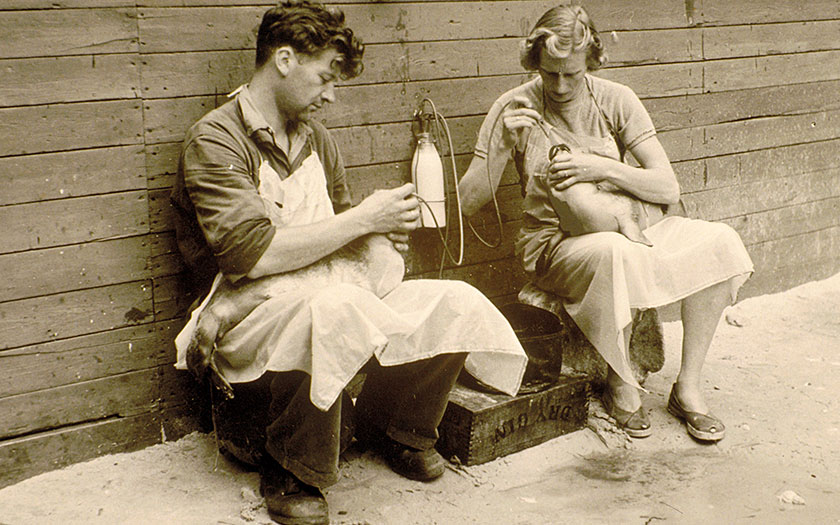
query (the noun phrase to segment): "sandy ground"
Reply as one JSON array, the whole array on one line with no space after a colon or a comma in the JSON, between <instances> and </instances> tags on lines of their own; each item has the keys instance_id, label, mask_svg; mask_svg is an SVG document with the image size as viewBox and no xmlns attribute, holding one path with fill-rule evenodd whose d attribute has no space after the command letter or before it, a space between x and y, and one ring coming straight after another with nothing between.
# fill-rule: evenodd
<instances>
[{"instance_id":1,"label":"sandy ground","mask_svg":"<svg viewBox=\"0 0 840 525\"><path fill-rule=\"evenodd\" d=\"M717 445L700 445L663 408L677 368L681 326L666 322L666 364L664 370L648 378L644 400L656 433L646 440L629 440L608 423L598 401L592 403L588 428L486 464L467 468L452 465L443 478L428 484L405 480L390 471L377 457L351 449L344 457L341 480L326 492L334 525L424 524L701 523L840 523L840 275L801 286L783 293L748 299L727 310L705 368L708 400L728 426L728 436ZM0 524L271 524L258 492L258 476L216 455L212 436L199 433L133 453L112 455L48 473L0 490Z\"/></svg>"}]
</instances>

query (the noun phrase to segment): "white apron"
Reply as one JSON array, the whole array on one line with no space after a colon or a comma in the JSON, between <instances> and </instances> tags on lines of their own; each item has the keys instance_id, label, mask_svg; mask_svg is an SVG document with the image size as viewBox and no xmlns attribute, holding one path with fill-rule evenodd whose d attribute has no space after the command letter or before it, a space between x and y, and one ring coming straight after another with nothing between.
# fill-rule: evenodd
<instances>
[{"instance_id":1,"label":"white apron","mask_svg":"<svg viewBox=\"0 0 840 525\"><path fill-rule=\"evenodd\" d=\"M448 353L469 352L465 368L481 381L513 396L518 390L527 361L524 351L505 318L482 293L462 281L410 280L400 283L382 296L350 283L310 286L272 296L226 333L217 343L216 357L220 372L231 383L254 381L266 371L303 370L311 375L310 397L314 405L323 410L328 409L359 370L374 355L383 366L399 365ZM328 218L334 213L326 186L326 178L318 156L314 153L293 173L283 181L266 161L261 162L259 190L273 223L279 227L307 224ZM186 351L199 314L210 300L205 299L177 338L178 368L186 369ZM222 277L217 276L208 298Z\"/></svg>"}]
</instances>

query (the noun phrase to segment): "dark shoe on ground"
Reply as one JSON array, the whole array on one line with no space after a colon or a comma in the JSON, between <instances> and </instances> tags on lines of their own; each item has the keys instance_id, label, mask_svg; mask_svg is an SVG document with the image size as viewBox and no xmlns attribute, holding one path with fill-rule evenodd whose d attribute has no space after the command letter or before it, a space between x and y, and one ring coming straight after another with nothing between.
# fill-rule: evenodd
<instances>
[{"instance_id":1,"label":"dark shoe on ground","mask_svg":"<svg viewBox=\"0 0 840 525\"><path fill-rule=\"evenodd\" d=\"M302 482L278 464L263 465L261 469L261 478L260 491L264 498L269 515L275 522L285 525L329 525L329 515L327 503L320 489Z\"/></svg>"},{"instance_id":2,"label":"dark shoe on ground","mask_svg":"<svg viewBox=\"0 0 840 525\"><path fill-rule=\"evenodd\" d=\"M685 422L688 433L693 437L702 441L720 441L725 435L725 427L722 421L710 413L706 414L685 410L676 393L676 384L674 384L671 390L667 407L668 412Z\"/></svg>"},{"instance_id":3,"label":"dark shoe on ground","mask_svg":"<svg viewBox=\"0 0 840 525\"><path fill-rule=\"evenodd\" d=\"M364 447L373 449L380 454L393 471L409 479L426 482L434 480L442 476L445 470L445 459L433 448L425 450L420 450L398 442L389 437L383 432L372 431L357 424L356 436L360 444Z\"/></svg>"},{"instance_id":4,"label":"dark shoe on ground","mask_svg":"<svg viewBox=\"0 0 840 525\"><path fill-rule=\"evenodd\" d=\"M389 439L390 443L381 449L382 455L393 471L409 479L426 482L434 480L442 476L445 470L445 459L433 448L422 450L416 449Z\"/></svg>"},{"instance_id":5,"label":"dark shoe on ground","mask_svg":"<svg viewBox=\"0 0 840 525\"><path fill-rule=\"evenodd\" d=\"M625 431L627 435L633 438L644 438L650 436L653 431L643 406L632 412L624 410L617 406L612 398L609 390L606 390L602 397L602 402L608 415L615 419L617 425Z\"/></svg>"}]
</instances>

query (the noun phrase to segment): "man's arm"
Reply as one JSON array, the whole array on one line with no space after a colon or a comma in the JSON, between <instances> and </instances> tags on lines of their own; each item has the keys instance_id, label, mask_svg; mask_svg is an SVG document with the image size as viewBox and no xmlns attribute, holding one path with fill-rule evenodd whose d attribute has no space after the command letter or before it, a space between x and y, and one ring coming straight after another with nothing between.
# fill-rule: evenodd
<instances>
[{"instance_id":1,"label":"man's arm","mask_svg":"<svg viewBox=\"0 0 840 525\"><path fill-rule=\"evenodd\" d=\"M279 228L264 253L247 274L250 279L289 271L304 267L334 252L353 240L369 233L409 232L417 228L419 219L419 204L414 194L414 186L409 183L390 190L378 190L354 207L345 212L321 221L307 225Z\"/></svg>"}]
</instances>

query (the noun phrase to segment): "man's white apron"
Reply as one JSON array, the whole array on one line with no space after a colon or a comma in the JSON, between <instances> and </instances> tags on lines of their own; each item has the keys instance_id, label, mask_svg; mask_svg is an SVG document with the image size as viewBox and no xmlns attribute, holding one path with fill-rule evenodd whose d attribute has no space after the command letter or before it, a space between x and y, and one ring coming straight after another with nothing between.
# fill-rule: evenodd
<instances>
[{"instance_id":1,"label":"man's white apron","mask_svg":"<svg viewBox=\"0 0 840 525\"><path fill-rule=\"evenodd\" d=\"M410 280L403 282L380 297L356 285L343 283L322 287L305 287L271 297L256 308L217 342L217 363L222 374L231 383L257 380L265 371L303 370L311 375L310 399L319 409L328 410L346 385L369 359L375 355L383 366L398 365L447 353L469 352L465 368L484 383L512 395L517 392L528 359L513 331L503 316L483 294L464 282L441 280ZM284 181L264 159L260 167L260 192L272 221L279 228L316 222L334 215L326 184L326 178L318 156L314 152ZM186 349L194 331L196 322L222 278L219 274L208 296L192 314L191 319L176 339L179 369L186 369Z\"/></svg>"}]
</instances>

